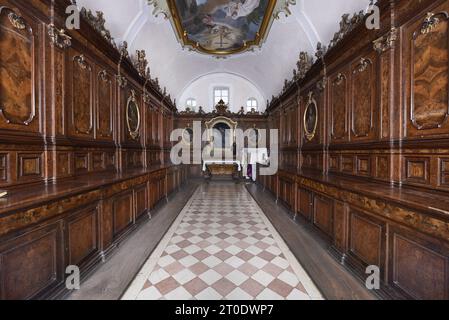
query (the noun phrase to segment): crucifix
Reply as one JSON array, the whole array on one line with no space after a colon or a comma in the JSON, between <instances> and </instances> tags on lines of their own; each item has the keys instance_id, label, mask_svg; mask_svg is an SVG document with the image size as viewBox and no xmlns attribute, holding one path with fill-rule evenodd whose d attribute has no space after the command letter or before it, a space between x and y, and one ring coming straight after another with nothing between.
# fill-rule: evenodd
<instances>
[{"instance_id":1,"label":"crucifix","mask_svg":"<svg viewBox=\"0 0 449 320\"><path fill-rule=\"evenodd\" d=\"M225 41L225 38L227 34L229 34L226 29L228 29L224 27L220 27L218 33L220 38L219 42L215 43L215 45L219 45L221 49L225 45L229 45L229 43Z\"/></svg>"}]
</instances>

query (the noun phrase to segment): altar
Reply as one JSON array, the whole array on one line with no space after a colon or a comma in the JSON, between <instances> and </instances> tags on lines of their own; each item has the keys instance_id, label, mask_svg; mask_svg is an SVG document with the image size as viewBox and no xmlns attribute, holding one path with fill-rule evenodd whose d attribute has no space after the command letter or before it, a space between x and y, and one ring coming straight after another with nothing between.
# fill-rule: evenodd
<instances>
[{"instance_id":1,"label":"altar","mask_svg":"<svg viewBox=\"0 0 449 320\"><path fill-rule=\"evenodd\" d=\"M211 160L207 160L209 161L204 161L203 166L203 171L204 177L208 179L221 180L225 179L226 180L238 180L241 176L242 166L240 161L227 161L225 160L221 161Z\"/></svg>"}]
</instances>

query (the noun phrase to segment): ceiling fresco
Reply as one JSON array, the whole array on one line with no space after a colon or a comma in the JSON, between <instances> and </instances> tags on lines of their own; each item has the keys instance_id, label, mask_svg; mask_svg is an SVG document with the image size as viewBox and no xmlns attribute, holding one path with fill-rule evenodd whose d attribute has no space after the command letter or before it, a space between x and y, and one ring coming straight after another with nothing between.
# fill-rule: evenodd
<instances>
[{"instance_id":1,"label":"ceiling fresco","mask_svg":"<svg viewBox=\"0 0 449 320\"><path fill-rule=\"evenodd\" d=\"M273 13L276 6L277 0L167 0L171 15L173 24L179 38L184 46L203 53L219 56L231 55L249 50L257 46L261 46L265 39L269 31L272 21L276 17Z\"/></svg>"}]
</instances>

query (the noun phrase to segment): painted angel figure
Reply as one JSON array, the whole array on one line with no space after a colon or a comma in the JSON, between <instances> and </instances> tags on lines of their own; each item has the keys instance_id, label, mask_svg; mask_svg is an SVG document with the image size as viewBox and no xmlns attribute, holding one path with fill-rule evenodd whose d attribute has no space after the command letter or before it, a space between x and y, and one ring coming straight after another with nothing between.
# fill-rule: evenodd
<instances>
[{"instance_id":1,"label":"painted angel figure","mask_svg":"<svg viewBox=\"0 0 449 320\"><path fill-rule=\"evenodd\" d=\"M225 7L225 9L227 17L231 17L232 19L236 20L241 17L245 17L252 13L255 9L259 7L260 3L260 0L244 0L243 2L237 1L231 1L228 6Z\"/></svg>"}]
</instances>

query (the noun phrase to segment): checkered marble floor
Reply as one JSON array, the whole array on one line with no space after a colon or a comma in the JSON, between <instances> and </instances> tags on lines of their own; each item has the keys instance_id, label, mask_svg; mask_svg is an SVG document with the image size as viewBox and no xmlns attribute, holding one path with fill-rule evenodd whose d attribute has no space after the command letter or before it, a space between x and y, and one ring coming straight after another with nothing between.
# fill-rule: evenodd
<instances>
[{"instance_id":1,"label":"checkered marble floor","mask_svg":"<svg viewBox=\"0 0 449 320\"><path fill-rule=\"evenodd\" d=\"M200 186L181 213L155 251L146 263L123 297L123 299L154 300L160 299L179 300L299 300L322 299L321 295L310 279L244 186L231 183L212 183Z\"/></svg>"}]
</instances>

